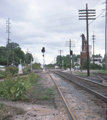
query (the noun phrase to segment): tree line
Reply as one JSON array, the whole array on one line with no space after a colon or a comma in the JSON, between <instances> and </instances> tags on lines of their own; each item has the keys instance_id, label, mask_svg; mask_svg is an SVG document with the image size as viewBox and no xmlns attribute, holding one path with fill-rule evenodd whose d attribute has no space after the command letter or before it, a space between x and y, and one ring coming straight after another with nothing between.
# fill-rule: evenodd
<instances>
[{"instance_id":1,"label":"tree line","mask_svg":"<svg viewBox=\"0 0 107 120\"><path fill-rule=\"evenodd\" d=\"M5 65L6 67L7 63L7 59L8 59L9 65L13 64L17 66L18 66L19 62L20 64L20 60L21 58L21 63L24 64L29 64L31 62L31 58L33 61L33 57L32 54L27 52L26 54L23 52L19 45L19 44L12 42L10 44L9 42L6 46L5 48L5 46L1 46L0 49L0 65ZM10 57L7 57L8 56Z\"/></svg>"},{"instance_id":2,"label":"tree line","mask_svg":"<svg viewBox=\"0 0 107 120\"><path fill-rule=\"evenodd\" d=\"M67 69L65 68L70 68L70 56L69 55L63 56L58 55L56 59L56 64L54 64L60 67L61 69L63 64L63 68ZM105 69L105 63L104 65L105 56L102 61L101 60L102 66L94 63L94 65L93 67L93 62L92 64L89 60L89 65L90 69ZM77 62L79 57L80 60L80 55L73 54L72 57L72 68L76 67L74 66L79 66L78 62ZM82 66L80 66L80 69L87 69L87 57L84 61ZM103 57L99 54L97 54L95 55L93 56L98 58L99 57Z\"/></svg>"}]
</instances>

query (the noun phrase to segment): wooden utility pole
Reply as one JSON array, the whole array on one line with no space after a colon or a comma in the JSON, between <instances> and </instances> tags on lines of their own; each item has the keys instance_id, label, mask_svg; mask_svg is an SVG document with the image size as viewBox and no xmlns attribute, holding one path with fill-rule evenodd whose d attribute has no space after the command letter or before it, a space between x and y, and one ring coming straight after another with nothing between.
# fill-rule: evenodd
<instances>
[{"instance_id":1,"label":"wooden utility pole","mask_svg":"<svg viewBox=\"0 0 107 120\"><path fill-rule=\"evenodd\" d=\"M106 6L105 19L105 69L107 73L107 0L106 1Z\"/></svg>"},{"instance_id":2,"label":"wooden utility pole","mask_svg":"<svg viewBox=\"0 0 107 120\"><path fill-rule=\"evenodd\" d=\"M93 42L93 70L94 68L94 43L95 39L94 30L93 32L92 38Z\"/></svg>"},{"instance_id":3,"label":"wooden utility pole","mask_svg":"<svg viewBox=\"0 0 107 120\"><path fill-rule=\"evenodd\" d=\"M86 9L82 10L79 10L79 14L80 14L79 16L79 20L86 20L86 25L87 29L86 34L87 32L87 76L90 76L89 65L89 31L88 24L88 20L95 20L94 16L97 16L95 14L95 12L96 14L95 9L88 9L88 4L86 4Z\"/></svg>"},{"instance_id":4,"label":"wooden utility pole","mask_svg":"<svg viewBox=\"0 0 107 120\"><path fill-rule=\"evenodd\" d=\"M61 49L60 51L60 70L62 67L62 63L61 60L62 62L61 57Z\"/></svg>"},{"instance_id":5,"label":"wooden utility pole","mask_svg":"<svg viewBox=\"0 0 107 120\"><path fill-rule=\"evenodd\" d=\"M70 57L70 71L72 68L72 63L71 54ZM71 38L70 41L69 46L70 52L71 50Z\"/></svg>"}]
</instances>

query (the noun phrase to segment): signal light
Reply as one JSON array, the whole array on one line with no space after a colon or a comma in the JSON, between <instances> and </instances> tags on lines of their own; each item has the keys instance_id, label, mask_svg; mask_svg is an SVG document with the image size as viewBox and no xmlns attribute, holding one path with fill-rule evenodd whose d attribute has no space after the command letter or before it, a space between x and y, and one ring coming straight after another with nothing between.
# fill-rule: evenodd
<instances>
[{"instance_id":1,"label":"signal light","mask_svg":"<svg viewBox=\"0 0 107 120\"><path fill-rule=\"evenodd\" d=\"M44 53L45 51L45 47L43 47L41 51L42 52Z\"/></svg>"},{"instance_id":2,"label":"signal light","mask_svg":"<svg viewBox=\"0 0 107 120\"><path fill-rule=\"evenodd\" d=\"M70 49L70 55L74 54L73 53L72 49L71 51Z\"/></svg>"}]
</instances>

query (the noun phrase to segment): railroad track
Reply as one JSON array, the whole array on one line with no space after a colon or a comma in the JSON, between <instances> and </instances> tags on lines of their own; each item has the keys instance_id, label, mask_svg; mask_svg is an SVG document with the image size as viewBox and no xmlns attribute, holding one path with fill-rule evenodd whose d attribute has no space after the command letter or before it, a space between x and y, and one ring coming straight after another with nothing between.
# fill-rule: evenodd
<instances>
[{"instance_id":1,"label":"railroad track","mask_svg":"<svg viewBox=\"0 0 107 120\"><path fill-rule=\"evenodd\" d=\"M75 120L75 119L67 103L62 92L61 91L58 85L53 78L49 72L48 73L49 75L53 81L57 88L59 92L64 103L67 110L68 114L70 118L70 120Z\"/></svg>"},{"instance_id":2,"label":"railroad track","mask_svg":"<svg viewBox=\"0 0 107 120\"><path fill-rule=\"evenodd\" d=\"M94 73L94 75L98 77L103 83L107 84L107 74L99 73Z\"/></svg>"},{"instance_id":3,"label":"railroad track","mask_svg":"<svg viewBox=\"0 0 107 120\"><path fill-rule=\"evenodd\" d=\"M101 99L105 102L107 102L107 85L105 85L101 83L96 82L88 79L76 76L75 76L71 74L59 71L55 72L56 71L51 71L54 73L70 81L71 82L75 83L77 85L86 90L92 94L93 94L97 97Z\"/></svg>"}]
</instances>

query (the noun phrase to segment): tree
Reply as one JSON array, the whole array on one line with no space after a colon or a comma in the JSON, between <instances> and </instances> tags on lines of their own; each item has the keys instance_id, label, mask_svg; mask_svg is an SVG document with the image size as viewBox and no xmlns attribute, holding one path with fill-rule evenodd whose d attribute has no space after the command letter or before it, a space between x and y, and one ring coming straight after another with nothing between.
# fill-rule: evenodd
<instances>
[{"instance_id":1,"label":"tree","mask_svg":"<svg viewBox=\"0 0 107 120\"><path fill-rule=\"evenodd\" d=\"M11 43L6 44L6 47L12 48L16 48L20 47L18 43L11 42Z\"/></svg>"},{"instance_id":2,"label":"tree","mask_svg":"<svg viewBox=\"0 0 107 120\"><path fill-rule=\"evenodd\" d=\"M20 58L22 62L23 63L25 59L25 55L23 51L22 51L20 47L18 47L14 49L14 62L18 64L20 63Z\"/></svg>"},{"instance_id":3,"label":"tree","mask_svg":"<svg viewBox=\"0 0 107 120\"><path fill-rule=\"evenodd\" d=\"M83 69L87 69L87 58L86 58L83 63L82 68ZM94 69L102 69L104 68L100 65L94 63ZM91 64L89 60L89 67L91 69L93 69L93 64L92 62Z\"/></svg>"},{"instance_id":4,"label":"tree","mask_svg":"<svg viewBox=\"0 0 107 120\"><path fill-rule=\"evenodd\" d=\"M25 61L27 64L31 63L31 58L33 62L33 57L31 53L26 53L25 56Z\"/></svg>"},{"instance_id":5,"label":"tree","mask_svg":"<svg viewBox=\"0 0 107 120\"><path fill-rule=\"evenodd\" d=\"M23 64L25 60L25 54L21 49L19 45L19 44L13 42L8 44L7 43L6 47L1 46L0 49L0 64L3 65L7 65L7 51L8 49L9 59L8 57L9 65L13 63L16 65L18 65L20 62L20 58ZM31 61L31 57L30 56L30 61ZM29 55L31 56L33 55Z\"/></svg>"},{"instance_id":6,"label":"tree","mask_svg":"<svg viewBox=\"0 0 107 120\"><path fill-rule=\"evenodd\" d=\"M0 48L0 65L6 65L7 63L7 48L2 46Z\"/></svg>"}]
</instances>

